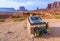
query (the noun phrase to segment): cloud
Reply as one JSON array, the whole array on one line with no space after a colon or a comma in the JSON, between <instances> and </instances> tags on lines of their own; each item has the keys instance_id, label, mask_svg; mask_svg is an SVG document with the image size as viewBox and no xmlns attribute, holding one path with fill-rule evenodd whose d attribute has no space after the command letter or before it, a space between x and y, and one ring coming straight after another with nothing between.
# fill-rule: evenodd
<instances>
[{"instance_id":1,"label":"cloud","mask_svg":"<svg viewBox=\"0 0 60 41\"><path fill-rule=\"evenodd\" d=\"M4 0L6 1L2 0L4 1L0 1L0 7L12 7L17 8L21 6L26 6L24 7L29 6L35 5L34 4L34 2L33 1L21 2L14 1Z\"/></svg>"},{"instance_id":2,"label":"cloud","mask_svg":"<svg viewBox=\"0 0 60 41\"><path fill-rule=\"evenodd\" d=\"M41 8L46 8L48 3L50 3L56 1L60 1L60 0L0 0L0 7L13 7L17 9L21 6L24 6L28 9L34 9L38 7Z\"/></svg>"}]
</instances>

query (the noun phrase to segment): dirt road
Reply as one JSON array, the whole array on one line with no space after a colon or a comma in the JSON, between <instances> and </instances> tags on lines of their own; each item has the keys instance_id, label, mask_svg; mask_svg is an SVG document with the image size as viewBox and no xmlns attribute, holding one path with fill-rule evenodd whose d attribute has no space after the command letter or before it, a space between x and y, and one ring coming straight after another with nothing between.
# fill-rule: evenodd
<instances>
[{"instance_id":1,"label":"dirt road","mask_svg":"<svg viewBox=\"0 0 60 41\"><path fill-rule=\"evenodd\" d=\"M6 22L0 23L0 41L33 41L33 37L32 39L28 34L28 31L26 25L26 19L25 21L19 22ZM51 30L51 34L47 36L44 36L39 38L35 38L34 41L60 41L60 19L42 19L45 21L49 22L49 27Z\"/></svg>"}]
</instances>

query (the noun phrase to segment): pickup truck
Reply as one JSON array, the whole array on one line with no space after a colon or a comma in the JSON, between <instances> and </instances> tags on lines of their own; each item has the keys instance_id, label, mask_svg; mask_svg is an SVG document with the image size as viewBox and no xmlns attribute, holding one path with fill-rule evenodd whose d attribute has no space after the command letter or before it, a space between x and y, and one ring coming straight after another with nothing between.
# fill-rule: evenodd
<instances>
[{"instance_id":1,"label":"pickup truck","mask_svg":"<svg viewBox=\"0 0 60 41\"><path fill-rule=\"evenodd\" d=\"M40 17L36 16L31 16L33 17L28 17L27 22L27 27L30 35L33 35L37 37L37 36L41 36L47 34L48 32L47 28L48 30L48 23L44 22Z\"/></svg>"}]
</instances>

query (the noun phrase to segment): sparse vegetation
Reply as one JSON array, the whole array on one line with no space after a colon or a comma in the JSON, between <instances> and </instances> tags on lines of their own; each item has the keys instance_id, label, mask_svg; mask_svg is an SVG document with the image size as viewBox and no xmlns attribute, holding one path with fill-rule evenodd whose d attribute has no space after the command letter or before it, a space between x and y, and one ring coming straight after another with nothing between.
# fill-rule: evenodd
<instances>
[{"instance_id":1,"label":"sparse vegetation","mask_svg":"<svg viewBox=\"0 0 60 41\"><path fill-rule=\"evenodd\" d=\"M60 19L60 15L56 15L54 16L58 19Z\"/></svg>"},{"instance_id":2,"label":"sparse vegetation","mask_svg":"<svg viewBox=\"0 0 60 41\"><path fill-rule=\"evenodd\" d=\"M4 19L0 19L0 22L4 22L5 20Z\"/></svg>"},{"instance_id":3,"label":"sparse vegetation","mask_svg":"<svg viewBox=\"0 0 60 41\"><path fill-rule=\"evenodd\" d=\"M19 21L23 21L25 19L21 18L16 18L13 20L14 22Z\"/></svg>"}]
</instances>

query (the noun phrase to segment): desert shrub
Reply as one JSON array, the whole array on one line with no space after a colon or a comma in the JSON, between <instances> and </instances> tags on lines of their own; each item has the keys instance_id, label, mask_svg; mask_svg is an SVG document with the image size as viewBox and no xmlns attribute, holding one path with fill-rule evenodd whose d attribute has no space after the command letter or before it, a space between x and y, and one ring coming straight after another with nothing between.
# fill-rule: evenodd
<instances>
[{"instance_id":1,"label":"desert shrub","mask_svg":"<svg viewBox=\"0 0 60 41\"><path fill-rule=\"evenodd\" d=\"M4 19L0 19L0 22L4 22Z\"/></svg>"},{"instance_id":2,"label":"desert shrub","mask_svg":"<svg viewBox=\"0 0 60 41\"><path fill-rule=\"evenodd\" d=\"M46 24L46 29L48 29L48 21Z\"/></svg>"}]
</instances>

